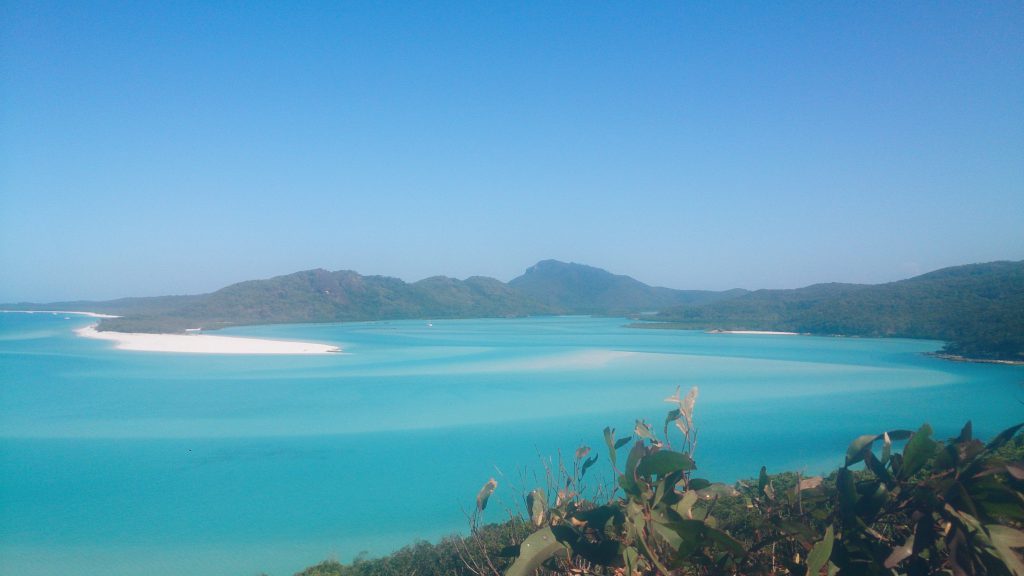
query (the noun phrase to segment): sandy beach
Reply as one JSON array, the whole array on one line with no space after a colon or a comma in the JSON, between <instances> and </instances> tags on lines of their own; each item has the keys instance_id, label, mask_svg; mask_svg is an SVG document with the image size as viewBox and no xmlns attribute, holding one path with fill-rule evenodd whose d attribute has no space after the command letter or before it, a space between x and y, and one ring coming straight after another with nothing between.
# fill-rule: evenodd
<instances>
[{"instance_id":1,"label":"sandy beach","mask_svg":"<svg viewBox=\"0 0 1024 576\"><path fill-rule=\"evenodd\" d=\"M138 351L202 354L324 354L342 352L339 347L322 344L300 342L198 334L152 334L142 333L100 332L95 329L95 324L75 330L76 334L83 337L113 341L116 349Z\"/></svg>"},{"instance_id":2,"label":"sandy beach","mask_svg":"<svg viewBox=\"0 0 1024 576\"><path fill-rule=\"evenodd\" d=\"M42 314L47 314L58 315L65 314L82 315L95 318L116 318L119 316L91 312L81 311L49 310L2 310L0 312L9 313Z\"/></svg>"},{"instance_id":3,"label":"sandy beach","mask_svg":"<svg viewBox=\"0 0 1024 576\"><path fill-rule=\"evenodd\" d=\"M798 335L800 334L795 332L773 331L743 330L712 330L707 333L720 334L734 334L757 335Z\"/></svg>"}]
</instances>

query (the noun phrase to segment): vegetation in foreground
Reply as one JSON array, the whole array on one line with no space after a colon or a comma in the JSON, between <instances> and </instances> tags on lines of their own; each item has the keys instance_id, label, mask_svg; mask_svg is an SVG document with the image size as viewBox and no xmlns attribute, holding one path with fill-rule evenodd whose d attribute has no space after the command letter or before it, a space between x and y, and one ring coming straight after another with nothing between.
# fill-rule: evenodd
<instances>
[{"instance_id":1,"label":"vegetation in foreground","mask_svg":"<svg viewBox=\"0 0 1024 576\"><path fill-rule=\"evenodd\" d=\"M757 479L728 486L695 477L692 455L697 442L693 414L697 388L684 397L676 393L660 434L648 423L638 420L632 435L617 439L613 429L605 428L605 445L618 482L608 499L586 498L583 478L598 458L581 446L570 466L560 465L552 485L531 491L525 498L525 518L513 518L503 524L477 525L497 484L492 479L479 491L471 536L452 536L436 544L420 542L380 559L358 559L349 566L330 561L306 569L297 576L530 576L534 575L659 576L739 574L848 575L922 575L931 574L1024 576L1024 530L1024 438L1019 433L1024 424L1013 426L986 443L974 438L969 421L957 437L945 442L935 440L927 423L916 431L894 430L858 437L849 446L843 466L827 477L805 477L792 473L770 476L763 467ZM624 462L618 456L630 444Z\"/></svg>"}]
</instances>

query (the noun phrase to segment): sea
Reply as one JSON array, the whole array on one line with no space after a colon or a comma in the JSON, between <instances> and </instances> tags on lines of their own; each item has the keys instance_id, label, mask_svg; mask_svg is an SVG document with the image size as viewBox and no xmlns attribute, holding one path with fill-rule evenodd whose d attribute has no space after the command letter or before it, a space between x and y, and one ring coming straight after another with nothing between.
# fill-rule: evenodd
<instances>
[{"instance_id":1,"label":"sea","mask_svg":"<svg viewBox=\"0 0 1024 576\"><path fill-rule=\"evenodd\" d=\"M535 487L547 487L546 471L572 466L576 449L587 445L600 462L586 474L591 486L610 485L611 475L602 429L613 426L618 437L628 436L642 418L662 437L668 396L697 386L695 476L728 483L756 476L760 468L816 474L840 467L847 444L858 435L931 424L940 439L955 436L966 421L972 421L976 435L988 437L1024 418L1024 367L952 362L929 356L942 343L922 340L728 334L628 328L626 319L581 317L405 321L241 327L220 331L225 335L320 342L342 347L344 353L313 356L241 356L132 352L113 349L110 342L77 337L72 330L96 321L79 315L0 313L0 576L289 575L328 558L348 562L359 555L378 556L414 542L467 532L478 489L492 477L499 484L482 520L498 522L523 512L523 496Z\"/></svg>"}]
</instances>

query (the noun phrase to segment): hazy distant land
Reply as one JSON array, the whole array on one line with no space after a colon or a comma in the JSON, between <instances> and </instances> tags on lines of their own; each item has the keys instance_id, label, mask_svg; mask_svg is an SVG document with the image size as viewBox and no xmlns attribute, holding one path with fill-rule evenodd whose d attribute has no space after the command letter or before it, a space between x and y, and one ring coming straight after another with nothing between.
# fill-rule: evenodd
<instances>
[{"instance_id":1,"label":"hazy distant land","mask_svg":"<svg viewBox=\"0 0 1024 576\"><path fill-rule=\"evenodd\" d=\"M309 270L267 279L236 283L210 294L41 304L23 303L2 306L6 309L88 310L120 317L102 319L97 330L130 333L178 333L243 325L417 319L509 317L564 314L622 315L642 320L633 326L734 331L796 332L809 334L938 339L948 342L942 353L957 358L1010 361L1024 361L1024 261L1006 261L951 267L901 281L875 285L829 283L788 290L726 291L679 290L649 286L632 278L585 265L544 260L509 282L477 276L462 280L438 276L409 284L397 278L361 275L352 271Z\"/></svg>"}]
</instances>

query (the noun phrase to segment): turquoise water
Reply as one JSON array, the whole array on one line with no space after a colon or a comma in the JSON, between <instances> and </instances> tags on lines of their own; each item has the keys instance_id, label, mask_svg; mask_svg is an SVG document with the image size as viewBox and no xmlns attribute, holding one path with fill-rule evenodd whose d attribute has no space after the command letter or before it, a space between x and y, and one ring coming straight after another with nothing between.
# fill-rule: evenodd
<instances>
[{"instance_id":1,"label":"turquoise water","mask_svg":"<svg viewBox=\"0 0 1024 576\"><path fill-rule=\"evenodd\" d=\"M700 434L696 456L702 477L727 481L754 475L762 464L773 470L825 471L839 464L848 441L859 434L931 422L940 436L954 435L968 418L979 434L990 435L1024 418L1024 368L947 362L922 355L940 343L920 341L703 334L698 332L625 329L623 320L579 317L272 326L231 329L224 334L324 342L341 346L346 354L318 356L204 356L115 351L108 342L76 338L71 329L93 321L77 316L0 314L0 575L285 575L329 557L347 561L363 550L378 555L419 538L432 539L464 528L477 490L492 475L501 483L488 513L497 521L539 482L540 459L587 444L605 456L601 431L607 424L626 432L640 416L660 427L674 387L701 386L696 413Z\"/></svg>"}]
</instances>

